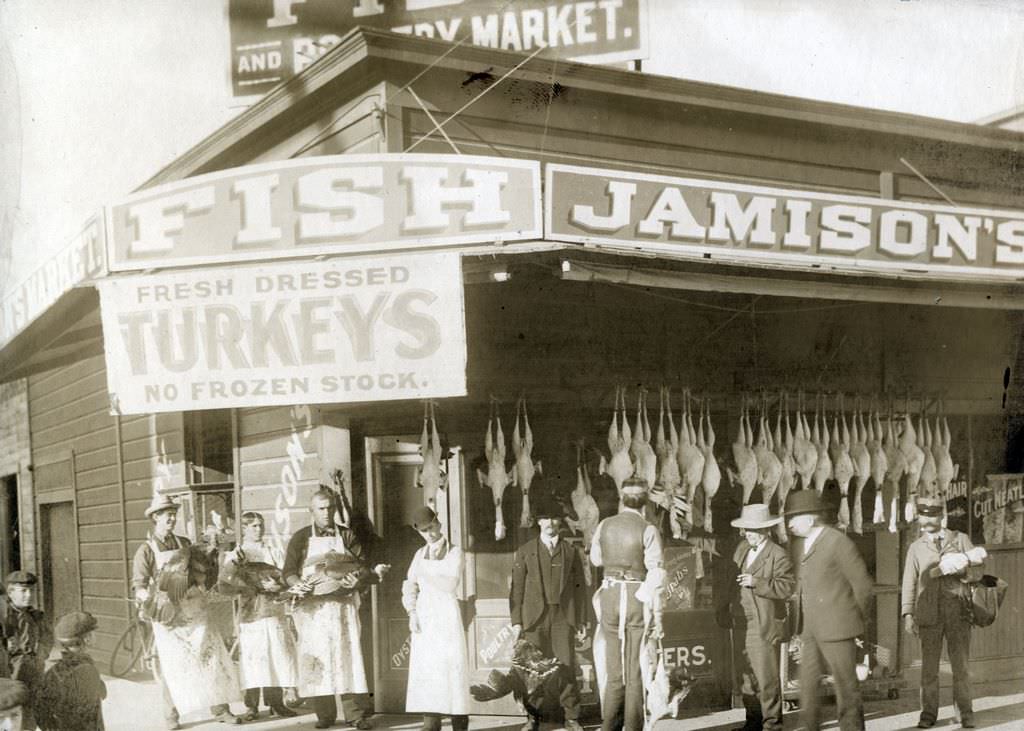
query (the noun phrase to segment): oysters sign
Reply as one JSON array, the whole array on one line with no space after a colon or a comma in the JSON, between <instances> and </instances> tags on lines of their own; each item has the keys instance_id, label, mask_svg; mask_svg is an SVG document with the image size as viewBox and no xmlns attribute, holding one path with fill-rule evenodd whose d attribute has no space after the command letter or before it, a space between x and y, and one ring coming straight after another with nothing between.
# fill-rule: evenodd
<instances>
[{"instance_id":1,"label":"oysters sign","mask_svg":"<svg viewBox=\"0 0 1024 731\"><path fill-rule=\"evenodd\" d=\"M466 395L466 348L461 267L458 253L440 253L218 267L100 280L101 309L112 412L127 414L249 406L371 401Z\"/></svg>"},{"instance_id":2,"label":"oysters sign","mask_svg":"<svg viewBox=\"0 0 1024 731\"><path fill-rule=\"evenodd\" d=\"M242 167L198 176L139 192L109 208L110 272L248 260L406 250L541 238L540 165L535 161L470 156L381 154L310 157Z\"/></svg>"}]
</instances>

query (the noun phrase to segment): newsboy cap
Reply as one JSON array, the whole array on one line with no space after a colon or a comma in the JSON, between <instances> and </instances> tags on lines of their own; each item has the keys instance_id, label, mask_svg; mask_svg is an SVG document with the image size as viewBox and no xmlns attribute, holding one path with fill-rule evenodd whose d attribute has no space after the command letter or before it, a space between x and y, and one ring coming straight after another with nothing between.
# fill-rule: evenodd
<instances>
[{"instance_id":1,"label":"newsboy cap","mask_svg":"<svg viewBox=\"0 0 1024 731\"><path fill-rule=\"evenodd\" d=\"M97 627L97 621L94 616L87 612L75 611L64 615L57 622L54 629L54 636L57 641L66 643L81 639Z\"/></svg>"},{"instance_id":2,"label":"newsboy cap","mask_svg":"<svg viewBox=\"0 0 1024 731\"><path fill-rule=\"evenodd\" d=\"M15 584L29 586L33 586L37 584L38 580L35 574L30 572L20 570L9 573L5 580L5 584L10 585Z\"/></svg>"}]
</instances>

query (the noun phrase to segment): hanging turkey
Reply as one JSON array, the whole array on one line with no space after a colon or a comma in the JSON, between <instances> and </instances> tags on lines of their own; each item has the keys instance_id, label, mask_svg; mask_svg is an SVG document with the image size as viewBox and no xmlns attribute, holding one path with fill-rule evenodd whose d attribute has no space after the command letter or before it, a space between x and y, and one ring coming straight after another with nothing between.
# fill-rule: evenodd
<instances>
[{"instance_id":1,"label":"hanging turkey","mask_svg":"<svg viewBox=\"0 0 1024 731\"><path fill-rule=\"evenodd\" d=\"M935 436L933 446L933 453L936 463L936 487L940 498L945 500L949 499L949 489L952 482L956 477L957 471L950 454L951 438L944 402L940 402L940 409L936 416L935 427ZM941 430L940 427L940 413L941 415Z\"/></svg>"},{"instance_id":2,"label":"hanging turkey","mask_svg":"<svg viewBox=\"0 0 1024 731\"><path fill-rule=\"evenodd\" d=\"M741 398L740 413L738 423L736 440L732 443L731 448L736 471L736 477L742 489L742 505L747 505L758 479L758 467L756 455L753 448L753 436L749 423L747 399L745 393Z\"/></svg>"},{"instance_id":3,"label":"hanging turkey","mask_svg":"<svg viewBox=\"0 0 1024 731\"><path fill-rule=\"evenodd\" d=\"M533 444L533 436L529 422L525 398L521 396L516 402L516 419L512 439L513 452L515 460L512 484L520 489L522 496L522 507L520 519L520 527L528 528L534 525L529 503L529 491L535 475L540 469L540 463L534 463L532 456ZM520 434L520 414L522 418L523 430Z\"/></svg>"},{"instance_id":4,"label":"hanging turkey","mask_svg":"<svg viewBox=\"0 0 1024 731\"><path fill-rule=\"evenodd\" d=\"M844 530L850 523L850 515L848 495L850 483L854 475L854 468L851 453L851 435L846 418L844 397L840 393L837 413L834 414L830 448L833 474L840 490L840 501L838 515L838 526ZM841 417L841 429L839 423Z\"/></svg>"},{"instance_id":5,"label":"hanging turkey","mask_svg":"<svg viewBox=\"0 0 1024 731\"><path fill-rule=\"evenodd\" d=\"M423 465L417 470L417 485L423 489L424 504L436 511L436 500L438 491L445 489L447 482L447 476L442 467L445 458L436 423L435 406L434 401L427 401L424 405L424 417L419 450Z\"/></svg>"},{"instance_id":6,"label":"hanging turkey","mask_svg":"<svg viewBox=\"0 0 1024 731\"><path fill-rule=\"evenodd\" d=\"M780 393L779 402L779 407L774 435L774 449L776 456L780 459L781 471L779 485L777 491L777 502L780 513L784 507L788 495L796 485L797 477L795 460L793 455L794 447L794 435L790 420L788 408L788 394ZM780 541L785 543L788 537L785 528L785 520L777 524L776 531ZM782 426L782 416L785 410L785 431Z\"/></svg>"},{"instance_id":7,"label":"hanging turkey","mask_svg":"<svg viewBox=\"0 0 1024 731\"><path fill-rule=\"evenodd\" d=\"M882 483L882 495L886 521L889 532L896 533L899 513L900 481L907 471L908 465L906 457L900 447L895 432L892 400L890 400L886 429L882 444L888 463L888 469Z\"/></svg>"},{"instance_id":8,"label":"hanging turkey","mask_svg":"<svg viewBox=\"0 0 1024 731\"><path fill-rule=\"evenodd\" d=\"M655 438L654 450L657 460L657 482L658 490L652 492L656 501L672 516L674 499L680 491L681 475L677 459L677 454L679 447L679 437L673 422L669 389L663 386L660 390L658 426ZM676 520L670 518L673 535L677 538L682 537ZM667 437L665 427L666 417L668 426Z\"/></svg>"},{"instance_id":9,"label":"hanging turkey","mask_svg":"<svg viewBox=\"0 0 1024 731\"><path fill-rule=\"evenodd\" d=\"M506 446L496 399L492 396L485 438L485 457L487 464L487 471L477 470L480 485L491 490L495 511L495 538L498 542L504 539L506 532L502 508L502 501L505 489L514 480L514 470L505 471Z\"/></svg>"},{"instance_id":10,"label":"hanging turkey","mask_svg":"<svg viewBox=\"0 0 1024 731\"><path fill-rule=\"evenodd\" d=\"M576 485L570 496L572 506L578 518L567 520L569 527L573 530L582 533L584 551L589 550L592 538L600 519L599 507L593 497L585 459L585 442L581 440L575 445L577 460L577 478ZM584 567L588 568L589 564L585 562Z\"/></svg>"},{"instance_id":11,"label":"hanging turkey","mask_svg":"<svg viewBox=\"0 0 1024 731\"><path fill-rule=\"evenodd\" d=\"M629 450L634 464L634 475L645 480L649 493L653 493L657 477L657 464L655 452L651 444L651 432L648 420L646 401L646 389L642 388L638 392L637 412L635 425Z\"/></svg>"},{"instance_id":12,"label":"hanging turkey","mask_svg":"<svg viewBox=\"0 0 1024 731\"><path fill-rule=\"evenodd\" d=\"M615 390L615 404L611 421L609 427L607 443L608 443L610 459L607 463L603 462L599 471L610 476L615 483L617 490L621 495L622 482L634 474L634 466L629 454L632 436L625 409L625 388L617 386Z\"/></svg>"},{"instance_id":13,"label":"hanging turkey","mask_svg":"<svg viewBox=\"0 0 1024 731\"><path fill-rule=\"evenodd\" d=\"M705 531L709 534L713 533L712 512L712 503L721 482L721 472L714 454L714 449L716 438L710 417L710 407L705 396L701 408L701 429L706 425L706 434L698 433L698 446L701 450L704 457L704 469L701 482L701 487L704 494L704 507L703 526Z\"/></svg>"},{"instance_id":14,"label":"hanging turkey","mask_svg":"<svg viewBox=\"0 0 1024 731\"><path fill-rule=\"evenodd\" d=\"M927 459L924 448L924 432L922 422L919 418L919 430L915 431L910 414L909 399L909 394L905 402L904 426L899 439L899 448L906 461L906 499L904 507L904 516L907 522L914 521L916 512L916 497L920 488L921 479Z\"/></svg>"},{"instance_id":15,"label":"hanging turkey","mask_svg":"<svg viewBox=\"0 0 1024 731\"><path fill-rule=\"evenodd\" d=\"M694 503L697 490L701 483L704 474L705 456L698 444L698 435L692 422L691 399L690 392L687 388L684 392L684 402L679 431L679 443L676 455L677 462L680 473L680 486L673 513L673 536L678 529L680 536L685 535L687 524L695 527ZM703 410L699 419L703 432Z\"/></svg>"},{"instance_id":16,"label":"hanging turkey","mask_svg":"<svg viewBox=\"0 0 1024 731\"><path fill-rule=\"evenodd\" d=\"M757 479L756 486L760 488L762 496L760 502L769 505L779 486L782 476L782 464L774 449L774 439L771 434L768 426L767 409L767 396L762 394L758 433L753 449L757 466Z\"/></svg>"},{"instance_id":17,"label":"hanging turkey","mask_svg":"<svg viewBox=\"0 0 1024 731\"><path fill-rule=\"evenodd\" d=\"M805 403L804 395L801 390L797 396L797 403L796 424L793 443L793 452L795 467L800 479L799 489L807 489L811 487L813 477L818 460L818 454L816 446L811 442L811 432L804 413Z\"/></svg>"},{"instance_id":18,"label":"hanging turkey","mask_svg":"<svg viewBox=\"0 0 1024 731\"><path fill-rule=\"evenodd\" d=\"M864 487L871 476L871 458L867 445L867 431L860 406L860 397L858 396L855 403L855 408L851 418L852 430L849 451L853 472L853 495L852 528L854 532L860 534L863 530L863 514L862 495Z\"/></svg>"}]
</instances>

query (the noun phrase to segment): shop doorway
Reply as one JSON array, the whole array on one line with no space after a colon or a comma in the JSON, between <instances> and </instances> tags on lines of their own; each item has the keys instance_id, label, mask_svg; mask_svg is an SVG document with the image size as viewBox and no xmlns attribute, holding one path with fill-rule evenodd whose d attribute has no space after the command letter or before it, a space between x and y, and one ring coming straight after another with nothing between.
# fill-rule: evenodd
<instances>
[{"instance_id":1,"label":"shop doorway","mask_svg":"<svg viewBox=\"0 0 1024 731\"><path fill-rule=\"evenodd\" d=\"M11 572L21 568L19 516L18 487L17 475L11 474L0 479L0 540L0 575L6 576Z\"/></svg>"},{"instance_id":2,"label":"shop doorway","mask_svg":"<svg viewBox=\"0 0 1024 731\"><path fill-rule=\"evenodd\" d=\"M39 504L41 559L41 580L44 608L49 617L58 618L69 612L79 610L81 605L77 544L77 529L73 500L54 501Z\"/></svg>"}]
</instances>

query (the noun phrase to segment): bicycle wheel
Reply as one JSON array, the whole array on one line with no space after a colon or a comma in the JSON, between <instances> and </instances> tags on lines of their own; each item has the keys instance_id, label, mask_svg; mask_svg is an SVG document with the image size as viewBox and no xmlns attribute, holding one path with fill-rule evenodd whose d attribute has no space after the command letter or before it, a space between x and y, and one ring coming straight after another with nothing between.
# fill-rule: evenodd
<instances>
[{"instance_id":1,"label":"bicycle wheel","mask_svg":"<svg viewBox=\"0 0 1024 731\"><path fill-rule=\"evenodd\" d=\"M137 621L133 621L120 637L111 655L109 670L110 675L114 677L123 677L129 674L137 665L145 649L145 628Z\"/></svg>"}]
</instances>

